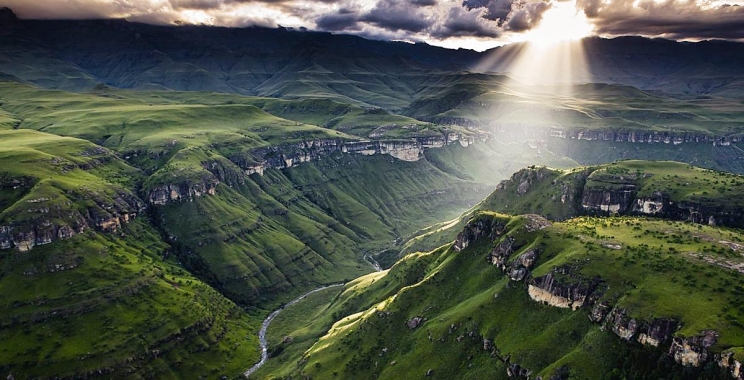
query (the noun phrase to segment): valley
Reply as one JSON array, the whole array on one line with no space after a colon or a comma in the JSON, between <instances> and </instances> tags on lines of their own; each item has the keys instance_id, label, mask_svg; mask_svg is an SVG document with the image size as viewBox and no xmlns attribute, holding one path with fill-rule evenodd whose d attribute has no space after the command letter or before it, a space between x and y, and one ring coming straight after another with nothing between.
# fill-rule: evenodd
<instances>
[{"instance_id":1,"label":"valley","mask_svg":"<svg viewBox=\"0 0 744 380\"><path fill-rule=\"evenodd\" d=\"M744 235L744 122L740 43L719 41L688 43L636 37L582 39L591 80L567 85L522 83L512 78L508 61L526 47L517 43L481 52L286 28L151 25L123 20L25 20L5 8L0 9L0 311L0 374L17 379L159 378L344 379L472 378L611 379L743 379L744 343Z\"/></svg>"}]
</instances>

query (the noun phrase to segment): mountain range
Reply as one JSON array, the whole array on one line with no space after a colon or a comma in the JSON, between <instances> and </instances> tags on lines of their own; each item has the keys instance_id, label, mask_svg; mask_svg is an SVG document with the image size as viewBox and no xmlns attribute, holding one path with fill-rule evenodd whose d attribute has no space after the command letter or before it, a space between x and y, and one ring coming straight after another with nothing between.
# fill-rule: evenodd
<instances>
[{"instance_id":1,"label":"mountain range","mask_svg":"<svg viewBox=\"0 0 744 380\"><path fill-rule=\"evenodd\" d=\"M687 43L631 37L581 40L592 81L571 84L569 93L555 94L556 86L521 83L511 77L511 58L528 47L519 44L478 52L289 29L158 26L118 20L20 20L7 8L0 10L0 317L0 370L19 378L235 378L260 359L260 322L273 310L283 310L267 332L272 359L253 376L259 378L520 378L742 378L741 238L743 206L739 198L744 171L742 43L715 41ZM284 310L283 304L315 288L331 284L345 284L320 291Z\"/></svg>"}]
</instances>

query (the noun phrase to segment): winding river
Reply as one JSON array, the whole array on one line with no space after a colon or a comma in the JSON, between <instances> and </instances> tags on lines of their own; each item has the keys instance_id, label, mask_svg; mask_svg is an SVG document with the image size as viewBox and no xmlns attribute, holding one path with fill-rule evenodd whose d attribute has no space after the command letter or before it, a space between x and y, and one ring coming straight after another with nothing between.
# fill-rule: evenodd
<instances>
[{"instance_id":1,"label":"winding river","mask_svg":"<svg viewBox=\"0 0 744 380\"><path fill-rule=\"evenodd\" d=\"M334 284L322 287L321 287L308 292L302 295L276 310L271 313L263 322L259 334L259 341L261 349L261 360L258 362L244 373L245 377L248 377L254 373L265 364L268 358L268 345L266 337L267 329L273 320L282 310L295 304L310 295L317 292L335 287L343 286L345 284Z\"/></svg>"},{"instance_id":2,"label":"winding river","mask_svg":"<svg viewBox=\"0 0 744 380\"><path fill-rule=\"evenodd\" d=\"M376 272L379 272L383 270L379 264L374 258L371 254L364 254L363 259L370 265L371 265Z\"/></svg>"}]
</instances>

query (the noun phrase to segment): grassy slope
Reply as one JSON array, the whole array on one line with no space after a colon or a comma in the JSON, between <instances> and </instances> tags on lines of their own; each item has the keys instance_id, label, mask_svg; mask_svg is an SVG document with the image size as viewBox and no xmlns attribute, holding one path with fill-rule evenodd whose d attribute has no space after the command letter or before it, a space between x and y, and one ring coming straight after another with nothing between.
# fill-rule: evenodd
<instances>
[{"instance_id":1,"label":"grassy slope","mask_svg":"<svg viewBox=\"0 0 744 380\"><path fill-rule=\"evenodd\" d=\"M22 378L82 375L99 371L121 378L182 378L186 376L236 375L258 358L257 341L254 335L260 319L248 316L233 303L171 261L162 259L168 252L168 247L145 221L139 219L124 227L120 236L86 233L67 240L36 248L29 253L22 254L12 251L2 251L0 298L3 323L0 329L0 336L5 343L0 353L1 369Z\"/></svg>"},{"instance_id":2,"label":"grassy slope","mask_svg":"<svg viewBox=\"0 0 744 380\"><path fill-rule=\"evenodd\" d=\"M19 127L84 138L110 148L125 158L145 174L128 184L130 189L142 188L143 193L164 184L194 183L214 180L214 174L206 170L207 163L218 163L225 174L216 196L163 207L161 225L176 241L187 262L238 302L281 302L274 295L287 291L282 297L316 284L354 278L368 269L360 260L358 249L373 250L440 217L450 218L479 200L488 189L482 185L442 172L427 162L406 163L380 157L364 158L342 156L282 172L272 170L263 177L244 178L239 167L226 157L251 157L245 153L254 148L320 138L359 139L353 135L304 123L321 121L340 128L349 123L363 127L365 133L391 122L399 125L384 132L395 137L443 133L431 125L406 118L323 100L286 101L230 95L180 92L137 92L116 90L100 87L90 94L74 94L39 89L15 83L3 83L0 88L4 108L23 121ZM327 121L314 118L338 107L344 111ZM256 106L297 119L293 121L270 115Z\"/></svg>"},{"instance_id":3,"label":"grassy slope","mask_svg":"<svg viewBox=\"0 0 744 380\"><path fill-rule=\"evenodd\" d=\"M312 346L319 337L323 335L334 322L333 313L329 306L333 300L339 297L342 289L332 288L311 295L301 302L283 311L275 318L267 332L267 339L270 349L270 357L273 358L252 377L258 379L273 376L277 377L286 376L291 372L291 367L286 363L295 363L301 360L303 353Z\"/></svg>"},{"instance_id":4,"label":"grassy slope","mask_svg":"<svg viewBox=\"0 0 744 380\"><path fill-rule=\"evenodd\" d=\"M455 119L464 120L484 125L501 125L507 127L508 134L522 134L513 126L549 127L558 126L566 128L613 130L672 131L698 132L704 134L727 135L738 133L739 127L744 120L738 109L740 105L737 100L717 97L705 97L701 99L686 98L646 92L628 86L601 84L587 84L574 86L565 96L555 96L549 88L520 85L501 76L470 74L444 76L431 83L427 83L419 95L404 112L408 116L434 121Z\"/></svg>"},{"instance_id":5,"label":"grassy slope","mask_svg":"<svg viewBox=\"0 0 744 380\"><path fill-rule=\"evenodd\" d=\"M618 183L635 184L636 197L651 197L656 192L664 193L674 203L692 203L713 209L734 212L743 208L742 200L734 195L744 192L744 176L704 169L685 164L665 161L641 161L631 160L596 166L566 170L557 170L546 168L536 168L518 172L510 180L503 183L503 187L492 194L484 201L482 208L517 214L528 213L537 213L558 219L582 214L581 199L575 195L590 189L612 190ZM529 185L521 195L518 190L519 185L528 181ZM563 194L571 195L574 199L565 198L561 201Z\"/></svg>"},{"instance_id":6,"label":"grassy slope","mask_svg":"<svg viewBox=\"0 0 744 380\"><path fill-rule=\"evenodd\" d=\"M99 371L121 378L132 378L234 375L258 357L254 334L259 319L249 317L233 303L168 258L171 250L143 214L114 233L102 234L92 228L71 238L36 247L30 252L0 251L0 308L3 322L0 326L0 338L5 343L0 351L0 370L15 373L16 378L81 376ZM86 141L25 130L0 131L0 176L4 183L0 191L0 224L22 229L46 220L63 225L70 222L71 215L104 209L114 202L112 198L129 192L120 185L129 185L140 173L108 152ZM12 179L25 179L22 185L14 189Z\"/></svg>"},{"instance_id":7,"label":"grassy slope","mask_svg":"<svg viewBox=\"0 0 744 380\"><path fill-rule=\"evenodd\" d=\"M537 374L547 375L566 364L575 378L618 378L622 374L612 368L653 377L654 371L665 370L664 376L682 376L686 370L663 361L656 362L660 352L621 342L617 337L589 322L586 308L573 311L544 306L529 299L524 284L511 282L495 267L483 264L485 257L498 240L484 239L460 253L446 247L428 253L409 256L356 291L374 308L361 307L348 311L305 355L298 372L317 378L358 378L407 378L423 376L430 368L436 378L507 378L503 364L482 348L482 338L492 339L502 356L511 355L511 363L519 363ZM499 218L509 225L509 232L524 248L539 247L541 251L534 276L541 275L558 265L570 263L584 279L599 275L610 286L603 298L630 310L631 315L638 318L677 317L683 328L676 333L685 336L695 335L708 327L722 333L713 351L744 345L744 313L741 303L741 274L709 263L701 259L744 261L741 253L733 250L718 240L739 241L744 237L739 232L666 221L619 218L612 219L586 218L559 223L542 231L530 232L522 228L524 219L485 214L482 218ZM412 331L404 323L416 315L427 319L422 326ZM606 240L623 246L621 250L604 248ZM380 290L392 283L395 289L392 294ZM639 355L647 357L629 364L628 360ZM343 304L343 297L335 303Z\"/></svg>"},{"instance_id":8,"label":"grassy slope","mask_svg":"<svg viewBox=\"0 0 744 380\"><path fill-rule=\"evenodd\" d=\"M434 224L409 236L402 244L401 254L430 250L452 240L477 210L493 210L513 214L537 213L552 219L565 219L584 214L581 204L581 194L586 189L612 189L619 176L625 176L626 182L635 184L637 197L652 197L655 192L667 194L672 202L692 203L715 210L732 212L744 208L740 199L734 195L744 191L741 187L744 183L743 176L694 167L686 164L664 161L633 161L568 169L554 169L546 167L532 167L516 173L479 204L456 219ZM526 192L519 194L518 185L526 181L530 183Z\"/></svg>"},{"instance_id":9,"label":"grassy slope","mask_svg":"<svg viewBox=\"0 0 744 380\"><path fill-rule=\"evenodd\" d=\"M165 228L187 252L195 253L206 261L195 265L208 267L231 298L243 302L259 302L274 305L290 299L301 290L323 283L330 283L351 279L371 269L361 259L361 252L381 250L392 244L393 240L427 224L457 215L461 209L472 206L490 188L446 175L425 161L408 163L381 156L365 157L338 154L288 170L269 170L262 176L252 175L245 183L232 188L220 185L215 196L203 197L187 203L167 205L161 209Z\"/></svg>"}]
</instances>

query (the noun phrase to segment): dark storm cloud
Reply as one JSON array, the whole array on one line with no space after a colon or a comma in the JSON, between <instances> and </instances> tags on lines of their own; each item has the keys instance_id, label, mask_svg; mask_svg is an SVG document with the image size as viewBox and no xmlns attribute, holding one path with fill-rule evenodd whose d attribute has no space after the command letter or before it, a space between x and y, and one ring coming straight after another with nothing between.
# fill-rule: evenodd
<instances>
[{"instance_id":1,"label":"dark storm cloud","mask_svg":"<svg viewBox=\"0 0 744 380\"><path fill-rule=\"evenodd\" d=\"M381 29L382 31L391 32L419 33L429 29L438 21L436 15L427 9L436 6L437 1L431 0L405 1L397 0L380 0L372 8L366 11L355 9L343 8L336 12L319 16L315 24L320 30L337 31L359 30L361 24Z\"/></svg>"},{"instance_id":2,"label":"dark storm cloud","mask_svg":"<svg viewBox=\"0 0 744 380\"><path fill-rule=\"evenodd\" d=\"M280 8L285 6L292 7L295 1L289 0L167 0L173 9L178 10L183 9L202 10L223 9L232 5L243 4L264 4ZM339 1L334 0L312 0L316 3L332 4Z\"/></svg>"},{"instance_id":3,"label":"dark storm cloud","mask_svg":"<svg viewBox=\"0 0 744 380\"><path fill-rule=\"evenodd\" d=\"M477 12L469 12L463 8L458 7L450 9L445 22L440 27L433 30L431 34L437 38L446 38L455 36L460 37L471 36L489 38L498 38L502 33L500 28L494 27L491 22L483 18L481 14Z\"/></svg>"},{"instance_id":4,"label":"dark storm cloud","mask_svg":"<svg viewBox=\"0 0 744 380\"><path fill-rule=\"evenodd\" d=\"M736 5L717 4L711 1L704 6L691 1L668 0L664 2L657 3L649 0L644 0L638 3L633 0L579 0L578 5L595 25L596 33L604 35L639 35L677 39L709 39L713 38L728 39L744 39L744 7Z\"/></svg>"},{"instance_id":5,"label":"dark storm cloud","mask_svg":"<svg viewBox=\"0 0 744 380\"><path fill-rule=\"evenodd\" d=\"M499 25L503 24L507 19L512 10L512 6L515 1L509 0L466 0L461 4L469 10L481 8L487 10L487 13L483 17L490 20L499 22Z\"/></svg>"},{"instance_id":6,"label":"dark storm cloud","mask_svg":"<svg viewBox=\"0 0 744 380\"><path fill-rule=\"evenodd\" d=\"M409 2L411 3L411 4L419 6L433 6L437 5L437 0L413 0Z\"/></svg>"},{"instance_id":7,"label":"dark storm cloud","mask_svg":"<svg viewBox=\"0 0 744 380\"><path fill-rule=\"evenodd\" d=\"M425 13L418 11L419 6L413 2L392 0L383 0L378 2L374 8L360 18L360 21L372 24L383 29L394 31L399 31L420 32L428 28L434 24L434 19Z\"/></svg>"},{"instance_id":8,"label":"dark storm cloud","mask_svg":"<svg viewBox=\"0 0 744 380\"><path fill-rule=\"evenodd\" d=\"M22 18L53 18L74 19L114 17L149 23L168 24L179 21L229 26L305 26L319 30L350 33L381 39L399 39L411 41L445 41L451 38L497 39L510 33L520 33L538 26L544 15L556 2L569 0L63 0L0 0L0 6L8 6ZM722 1L741 1L731 0L577 0L577 4L595 26L596 33L603 35L639 35L681 39L725 38L730 39L744 39L744 7L723 5Z\"/></svg>"},{"instance_id":9,"label":"dark storm cloud","mask_svg":"<svg viewBox=\"0 0 744 380\"><path fill-rule=\"evenodd\" d=\"M345 9L341 9L336 13L332 13L320 16L316 22L317 27L322 30L331 31L336 31L358 29L359 14L353 10Z\"/></svg>"},{"instance_id":10,"label":"dark storm cloud","mask_svg":"<svg viewBox=\"0 0 744 380\"><path fill-rule=\"evenodd\" d=\"M551 7L547 2L535 2L533 3L522 4L519 9L518 9L511 14L505 25L505 29L517 32L527 31L537 26L542 19L543 14Z\"/></svg>"}]
</instances>

